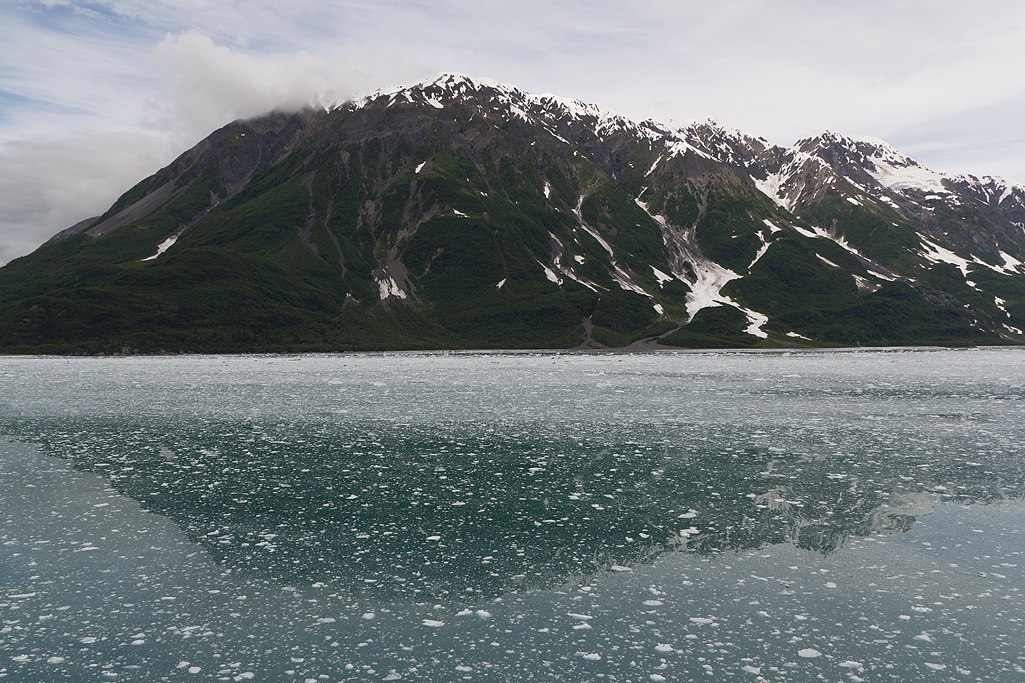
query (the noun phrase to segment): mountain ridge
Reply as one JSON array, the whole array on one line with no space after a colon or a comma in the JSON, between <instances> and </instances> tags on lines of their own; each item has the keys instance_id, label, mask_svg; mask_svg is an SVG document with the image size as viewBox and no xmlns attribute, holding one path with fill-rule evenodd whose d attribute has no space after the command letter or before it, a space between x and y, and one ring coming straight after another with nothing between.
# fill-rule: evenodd
<instances>
[{"instance_id":1,"label":"mountain ridge","mask_svg":"<svg viewBox=\"0 0 1025 683\"><path fill-rule=\"evenodd\" d=\"M64 231L31 255L0 268L0 350L74 352L298 349L623 347L644 339L665 346L738 346L1021 343L1025 314L1025 188L994 177L938 175L881 141L821 131L785 149L708 119L686 125L649 119L638 123L574 99L532 94L489 80L446 74L420 83L292 113L278 112L225 126L126 193L103 215Z\"/></svg>"}]
</instances>

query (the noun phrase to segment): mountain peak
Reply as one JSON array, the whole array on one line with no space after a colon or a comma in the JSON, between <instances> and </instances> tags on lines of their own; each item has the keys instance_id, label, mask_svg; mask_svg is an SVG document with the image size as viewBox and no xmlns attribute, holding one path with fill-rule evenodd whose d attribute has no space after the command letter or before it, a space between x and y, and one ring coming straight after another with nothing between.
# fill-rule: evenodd
<instances>
[{"instance_id":1,"label":"mountain peak","mask_svg":"<svg viewBox=\"0 0 1025 683\"><path fill-rule=\"evenodd\" d=\"M887 189L899 192L914 190L930 193L949 194L943 183L945 176L924 167L883 140L872 137L852 137L826 130L822 130L795 143L795 149L820 159L846 176L855 178L861 174L866 174Z\"/></svg>"}]
</instances>

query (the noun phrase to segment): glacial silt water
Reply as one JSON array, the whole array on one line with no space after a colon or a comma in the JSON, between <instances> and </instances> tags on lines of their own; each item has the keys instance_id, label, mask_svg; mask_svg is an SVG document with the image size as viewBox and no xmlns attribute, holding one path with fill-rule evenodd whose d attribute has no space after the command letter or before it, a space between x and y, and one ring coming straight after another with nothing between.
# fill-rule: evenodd
<instances>
[{"instance_id":1,"label":"glacial silt water","mask_svg":"<svg viewBox=\"0 0 1025 683\"><path fill-rule=\"evenodd\" d=\"M574 354L498 353L110 358L0 358L0 677L13 681L698 681L1025 680L1025 537L1025 352L977 349L751 353Z\"/></svg>"}]
</instances>

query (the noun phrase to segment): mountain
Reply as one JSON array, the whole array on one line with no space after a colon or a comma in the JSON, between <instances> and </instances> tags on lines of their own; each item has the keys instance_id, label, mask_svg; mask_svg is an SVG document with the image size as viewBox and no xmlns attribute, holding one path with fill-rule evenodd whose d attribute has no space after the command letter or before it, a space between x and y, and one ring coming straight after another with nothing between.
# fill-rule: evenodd
<instances>
[{"instance_id":1,"label":"mountain","mask_svg":"<svg viewBox=\"0 0 1025 683\"><path fill-rule=\"evenodd\" d=\"M683 125L649 120L637 123L575 100L527 93L492 81L450 74L335 106L272 114L228 124L121 197L106 213L63 231L33 253L0 268L0 350L10 352L111 353L499 348L708 347L946 344L1021 344L1025 322L1025 189L997 178L941 175L924 168L881 141L821 132L786 149L709 121Z\"/></svg>"}]
</instances>

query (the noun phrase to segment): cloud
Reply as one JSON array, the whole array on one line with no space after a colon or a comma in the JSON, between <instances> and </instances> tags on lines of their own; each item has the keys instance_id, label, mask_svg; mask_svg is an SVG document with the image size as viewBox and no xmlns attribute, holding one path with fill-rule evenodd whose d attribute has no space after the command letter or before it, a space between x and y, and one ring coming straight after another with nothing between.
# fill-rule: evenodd
<instances>
[{"instance_id":1,"label":"cloud","mask_svg":"<svg viewBox=\"0 0 1025 683\"><path fill-rule=\"evenodd\" d=\"M0 146L0 224L0 265L27 253L58 232L82 220L102 213L125 191L172 160L176 152L166 139L156 136L134 133L97 134L88 130L60 137L42 137L8 142Z\"/></svg>"},{"instance_id":2,"label":"cloud","mask_svg":"<svg viewBox=\"0 0 1025 683\"><path fill-rule=\"evenodd\" d=\"M913 158L935 170L943 172L1001 176L1016 182L1025 182L1025 130L1020 126L1022 113L1025 109L1025 93L991 105L937 112L935 116L894 131L889 141Z\"/></svg>"},{"instance_id":3,"label":"cloud","mask_svg":"<svg viewBox=\"0 0 1025 683\"><path fill-rule=\"evenodd\" d=\"M303 51L294 54L253 56L214 44L212 39L196 31L189 31L177 36L167 36L153 51L158 65L171 75L166 88L152 103L152 125L197 139L238 118L248 118L278 108L297 108L311 103L317 96L340 97L349 87L327 61Z\"/></svg>"}]
</instances>

